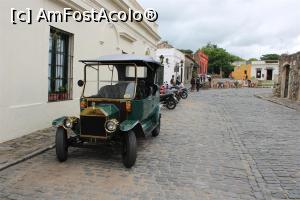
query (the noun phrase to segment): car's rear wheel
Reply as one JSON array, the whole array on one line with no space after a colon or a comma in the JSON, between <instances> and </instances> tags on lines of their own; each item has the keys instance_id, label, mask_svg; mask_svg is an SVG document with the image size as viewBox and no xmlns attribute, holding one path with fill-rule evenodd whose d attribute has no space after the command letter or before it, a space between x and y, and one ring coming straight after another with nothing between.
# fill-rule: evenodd
<instances>
[{"instance_id":1,"label":"car's rear wheel","mask_svg":"<svg viewBox=\"0 0 300 200\"><path fill-rule=\"evenodd\" d=\"M56 133L56 153L57 159L61 162L63 162L67 160L68 156L68 149L67 134L66 130L62 127L58 127Z\"/></svg>"},{"instance_id":2,"label":"car's rear wheel","mask_svg":"<svg viewBox=\"0 0 300 200\"><path fill-rule=\"evenodd\" d=\"M132 131L127 132L129 133L125 133L124 137L123 146L122 155L123 163L126 168L131 168L135 163L137 155L137 151L136 136L134 132Z\"/></svg>"},{"instance_id":3,"label":"car's rear wheel","mask_svg":"<svg viewBox=\"0 0 300 200\"><path fill-rule=\"evenodd\" d=\"M170 110L171 110L175 109L176 105L176 101L174 99L171 99L167 100L167 102L166 107Z\"/></svg>"},{"instance_id":4,"label":"car's rear wheel","mask_svg":"<svg viewBox=\"0 0 300 200\"><path fill-rule=\"evenodd\" d=\"M161 121L159 117L159 122L156 128L152 131L152 135L153 137L157 137L159 135L160 131L160 127Z\"/></svg>"}]
</instances>

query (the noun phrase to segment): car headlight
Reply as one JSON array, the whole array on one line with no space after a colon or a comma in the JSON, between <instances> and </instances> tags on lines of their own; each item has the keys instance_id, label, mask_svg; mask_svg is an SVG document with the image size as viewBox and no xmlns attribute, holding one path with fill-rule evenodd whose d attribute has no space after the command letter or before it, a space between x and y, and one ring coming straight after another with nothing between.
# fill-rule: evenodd
<instances>
[{"instance_id":1,"label":"car headlight","mask_svg":"<svg viewBox=\"0 0 300 200\"><path fill-rule=\"evenodd\" d=\"M71 128L73 127L73 121L69 118L67 118L64 123L64 125L65 127L70 129Z\"/></svg>"},{"instance_id":2,"label":"car headlight","mask_svg":"<svg viewBox=\"0 0 300 200\"><path fill-rule=\"evenodd\" d=\"M112 120L107 120L105 124L105 130L109 133L115 132L117 130L118 126L118 121L115 119L110 119Z\"/></svg>"}]
</instances>

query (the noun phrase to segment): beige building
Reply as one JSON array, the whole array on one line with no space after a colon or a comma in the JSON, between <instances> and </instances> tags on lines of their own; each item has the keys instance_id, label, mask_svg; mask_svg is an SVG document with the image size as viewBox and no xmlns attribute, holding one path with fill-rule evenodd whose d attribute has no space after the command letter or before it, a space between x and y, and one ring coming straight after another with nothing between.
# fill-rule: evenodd
<instances>
[{"instance_id":1,"label":"beige building","mask_svg":"<svg viewBox=\"0 0 300 200\"><path fill-rule=\"evenodd\" d=\"M142 11L144 10L136 0L20 0L1 0L0 5L0 45L0 82L1 86L0 95L0 142L15 138L31 132L51 126L52 119L66 115L79 115L79 99L81 92L76 83L83 77L83 65L77 60L89 58L96 58L103 55L124 53L155 56L156 46L160 39L157 29L157 24L146 21L131 23L110 23L106 22L96 23L80 23L73 21L66 23L58 23L34 22L30 25L23 23L11 24L11 9L21 10L32 9L34 17L40 8L51 11L61 11L65 8L81 11L104 8L109 11L116 11L132 9Z\"/></svg>"},{"instance_id":2,"label":"beige building","mask_svg":"<svg viewBox=\"0 0 300 200\"><path fill-rule=\"evenodd\" d=\"M275 60L276 61L269 60L271 61L252 61L251 64L252 64L251 69L251 78L252 78L263 81L272 81L276 82L278 81L279 65L279 61Z\"/></svg>"}]
</instances>

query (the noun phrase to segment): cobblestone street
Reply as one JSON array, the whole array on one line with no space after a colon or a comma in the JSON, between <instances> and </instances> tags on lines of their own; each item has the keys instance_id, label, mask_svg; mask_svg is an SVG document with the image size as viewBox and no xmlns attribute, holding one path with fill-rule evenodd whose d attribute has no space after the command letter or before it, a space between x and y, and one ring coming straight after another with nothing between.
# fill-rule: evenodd
<instances>
[{"instance_id":1,"label":"cobblestone street","mask_svg":"<svg viewBox=\"0 0 300 200\"><path fill-rule=\"evenodd\" d=\"M214 200L237 199L300 199L300 112L257 98L253 95L272 91L268 89L227 89L225 90L204 90L197 93L192 93L187 100L182 100L173 112L162 108L162 125L160 135L156 138L150 138L139 140L138 145L138 156L136 164L132 169L124 169L118 150L106 147L99 149L69 149L69 159L64 163L59 163L56 159L54 149L0 172L0 199L125 199L210 199Z\"/></svg>"}]
</instances>

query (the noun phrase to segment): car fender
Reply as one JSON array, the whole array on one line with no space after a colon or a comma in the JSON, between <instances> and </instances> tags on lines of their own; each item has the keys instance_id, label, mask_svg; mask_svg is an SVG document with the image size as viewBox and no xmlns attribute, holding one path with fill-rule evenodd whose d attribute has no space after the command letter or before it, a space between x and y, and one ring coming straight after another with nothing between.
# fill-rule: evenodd
<instances>
[{"instance_id":1,"label":"car fender","mask_svg":"<svg viewBox=\"0 0 300 200\"><path fill-rule=\"evenodd\" d=\"M64 127L64 123L65 121L68 117L67 116L63 116L63 117L58 118L52 121L52 126L57 127Z\"/></svg>"},{"instance_id":2,"label":"car fender","mask_svg":"<svg viewBox=\"0 0 300 200\"><path fill-rule=\"evenodd\" d=\"M136 134L138 136L144 136L144 132L140 122L139 120L127 120L123 121L120 125L120 130L123 132L127 132L131 130L133 130Z\"/></svg>"},{"instance_id":3,"label":"car fender","mask_svg":"<svg viewBox=\"0 0 300 200\"><path fill-rule=\"evenodd\" d=\"M53 120L52 125L57 128L61 127L65 129L65 130L69 130L68 129L64 124L66 119L68 119L72 121L73 123L73 127L71 129L76 135L80 135L80 127L79 118L75 117L69 117L66 116Z\"/></svg>"}]
</instances>

